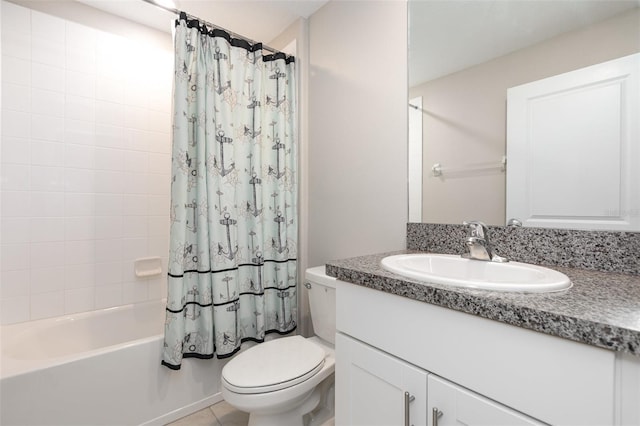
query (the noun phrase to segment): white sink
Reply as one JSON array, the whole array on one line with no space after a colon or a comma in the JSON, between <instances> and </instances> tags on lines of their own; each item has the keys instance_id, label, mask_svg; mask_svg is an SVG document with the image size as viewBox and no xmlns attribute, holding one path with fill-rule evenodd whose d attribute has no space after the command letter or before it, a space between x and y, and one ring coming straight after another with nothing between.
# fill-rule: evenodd
<instances>
[{"instance_id":1,"label":"white sink","mask_svg":"<svg viewBox=\"0 0 640 426\"><path fill-rule=\"evenodd\" d=\"M388 256L381 260L381 264L384 269L406 277L426 282L461 287L509 292L552 292L566 289L572 286L570 279L564 274L554 270L540 266L516 262L510 262L502 263L467 259L457 255L418 253Z\"/></svg>"}]
</instances>

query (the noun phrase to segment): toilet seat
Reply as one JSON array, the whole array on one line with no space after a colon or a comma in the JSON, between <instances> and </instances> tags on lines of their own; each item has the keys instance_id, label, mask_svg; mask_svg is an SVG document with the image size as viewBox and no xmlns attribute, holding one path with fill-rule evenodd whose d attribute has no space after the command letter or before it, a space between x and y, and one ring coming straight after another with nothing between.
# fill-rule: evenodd
<instances>
[{"instance_id":1,"label":"toilet seat","mask_svg":"<svg viewBox=\"0 0 640 426\"><path fill-rule=\"evenodd\" d=\"M300 336L291 336L270 341L253 347L239 354L225 365L222 372L222 377L225 387L232 392L247 394L253 394L271 392L290 387L305 381L319 372L324 365L325 351L319 346Z\"/></svg>"}]
</instances>

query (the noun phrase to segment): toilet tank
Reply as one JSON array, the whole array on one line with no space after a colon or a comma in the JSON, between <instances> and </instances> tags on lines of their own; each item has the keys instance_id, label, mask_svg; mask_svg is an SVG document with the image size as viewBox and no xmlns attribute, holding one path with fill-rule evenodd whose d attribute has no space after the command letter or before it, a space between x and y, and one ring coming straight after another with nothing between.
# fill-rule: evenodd
<instances>
[{"instance_id":1,"label":"toilet tank","mask_svg":"<svg viewBox=\"0 0 640 426\"><path fill-rule=\"evenodd\" d=\"M313 327L315 335L328 342L335 345L336 319L336 298L335 294L336 278L325 275L325 266L320 266L307 269L305 275L305 285L308 290L310 310Z\"/></svg>"}]
</instances>

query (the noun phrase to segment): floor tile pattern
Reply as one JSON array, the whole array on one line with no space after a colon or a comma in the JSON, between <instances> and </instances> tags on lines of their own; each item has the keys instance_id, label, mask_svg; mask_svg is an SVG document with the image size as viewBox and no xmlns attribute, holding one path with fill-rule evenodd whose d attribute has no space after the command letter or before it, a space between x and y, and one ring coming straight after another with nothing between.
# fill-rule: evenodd
<instances>
[{"instance_id":1,"label":"floor tile pattern","mask_svg":"<svg viewBox=\"0 0 640 426\"><path fill-rule=\"evenodd\" d=\"M171 423L166 426L247 426L249 417L248 413L237 410L224 401L218 403Z\"/></svg>"}]
</instances>

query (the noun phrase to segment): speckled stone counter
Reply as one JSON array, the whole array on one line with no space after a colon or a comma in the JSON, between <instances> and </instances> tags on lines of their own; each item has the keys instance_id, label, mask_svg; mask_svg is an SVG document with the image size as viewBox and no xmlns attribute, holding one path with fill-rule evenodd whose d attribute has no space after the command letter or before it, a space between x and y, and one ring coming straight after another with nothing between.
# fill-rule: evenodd
<instances>
[{"instance_id":1,"label":"speckled stone counter","mask_svg":"<svg viewBox=\"0 0 640 426\"><path fill-rule=\"evenodd\" d=\"M380 265L381 259L388 255L417 252L412 249L398 252L366 256L328 262L326 266L327 274L344 281L401 296L552 335L611 350L625 352L640 356L640 276L636 275L553 266L552 268L564 273L571 279L574 287L560 292L541 294L508 293L456 288L435 284L424 284L384 270Z\"/></svg>"},{"instance_id":2,"label":"speckled stone counter","mask_svg":"<svg viewBox=\"0 0 640 426\"><path fill-rule=\"evenodd\" d=\"M488 226L490 239L498 254L517 261L534 264L633 274L640 275L640 232L587 231L581 230L493 226ZM453 254L461 254L466 251L464 242L469 230L464 225L420 223L407 223L407 249Z\"/></svg>"}]
</instances>

